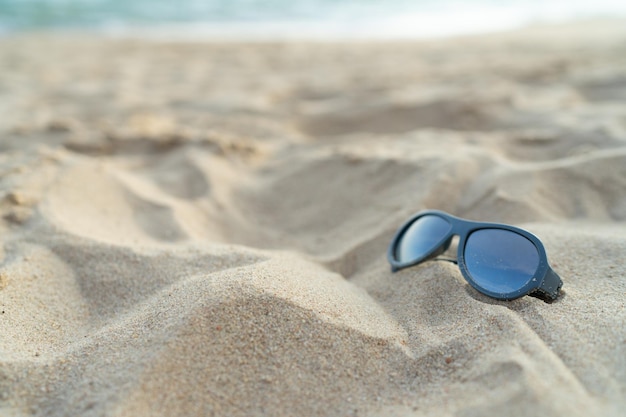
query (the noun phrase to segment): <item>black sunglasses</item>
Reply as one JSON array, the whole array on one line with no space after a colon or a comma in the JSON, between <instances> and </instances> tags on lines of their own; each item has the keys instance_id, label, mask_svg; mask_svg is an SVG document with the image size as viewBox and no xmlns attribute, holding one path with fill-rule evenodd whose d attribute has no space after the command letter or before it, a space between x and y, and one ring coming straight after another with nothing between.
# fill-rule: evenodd
<instances>
[{"instance_id":1,"label":"black sunglasses","mask_svg":"<svg viewBox=\"0 0 626 417\"><path fill-rule=\"evenodd\" d=\"M500 300L510 300L529 295L548 301L555 300L562 286L562 281L549 265L544 247L537 237L525 230L504 224L477 222L458 218L441 211L427 210L415 215L399 228L389 245L388 258L394 272L436 257L446 251L455 235L460 237L456 262L465 278L472 287L484 294Z\"/></svg>"}]
</instances>

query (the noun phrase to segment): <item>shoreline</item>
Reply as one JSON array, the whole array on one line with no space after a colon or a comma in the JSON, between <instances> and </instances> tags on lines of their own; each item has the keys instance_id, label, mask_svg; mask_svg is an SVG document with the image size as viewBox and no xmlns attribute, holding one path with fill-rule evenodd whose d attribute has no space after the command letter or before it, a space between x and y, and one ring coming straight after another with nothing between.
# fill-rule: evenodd
<instances>
[{"instance_id":1,"label":"shoreline","mask_svg":"<svg viewBox=\"0 0 626 417\"><path fill-rule=\"evenodd\" d=\"M608 30L621 32L626 23L626 16L618 17L588 18L560 21L544 21L528 22L476 30L459 30L436 34L420 33L405 34L380 32L375 36L368 35L365 30L350 31L349 29L329 29L318 25L271 25L242 23L209 25L199 24L164 25L160 26L127 28L118 27L93 29L69 28L46 28L0 33L0 39L45 36L49 35L61 38L70 37L85 37L119 40L127 40L186 43L298 43L341 43L352 42L359 43L416 42L443 41L455 39L485 38L503 35L517 35L536 31L545 33L558 32L595 31L599 32Z\"/></svg>"}]
</instances>

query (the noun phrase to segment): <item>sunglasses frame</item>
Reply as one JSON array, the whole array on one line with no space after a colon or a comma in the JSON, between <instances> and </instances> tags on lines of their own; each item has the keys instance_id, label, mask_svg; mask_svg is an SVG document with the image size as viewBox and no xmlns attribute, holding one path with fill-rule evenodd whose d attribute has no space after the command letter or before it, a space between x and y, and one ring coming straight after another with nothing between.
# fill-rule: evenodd
<instances>
[{"instance_id":1,"label":"sunglasses frame","mask_svg":"<svg viewBox=\"0 0 626 417\"><path fill-rule=\"evenodd\" d=\"M525 230L507 224L480 222L463 219L438 210L425 210L414 215L399 228L392 239L388 249L387 256L393 272L416 265L428 260L432 260L447 250L454 236L459 236L459 241L457 257L457 263L462 274L468 283L476 290L490 297L501 300L512 300L527 295L533 296L548 302L555 300L563 284L560 278L549 264L544 246L536 236ZM486 289L477 284L471 276L466 266L464 254L466 243L469 237L473 232L486 229L495 229L506 230L521 235L530 241L538 251L539 259L539 264L533 276L524 286L517 290L505 293L495 292ZM429 252L422 256L408 262L399 262L395 257L396 249L404 233L418 219L428 215L437 216L445 220L451 225L450 230Z\"/></svg>"}]
</instances>

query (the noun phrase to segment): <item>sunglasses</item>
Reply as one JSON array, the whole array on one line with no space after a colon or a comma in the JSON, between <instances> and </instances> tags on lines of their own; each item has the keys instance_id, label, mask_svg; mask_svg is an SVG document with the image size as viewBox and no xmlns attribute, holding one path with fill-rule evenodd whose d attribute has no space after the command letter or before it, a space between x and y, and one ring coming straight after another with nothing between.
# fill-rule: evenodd
<instances>
[{"instance_id":1,"label":"sunglasses","mask_svg":"<svg viewBox=\"0 0 626 417\"><path fill-rule=\"evenodd\" d=\"M562 281L549 265L544 247L537 237L525 230L504 224L477 222L458 218L441 211L427 210L416 214L400 227L390 243L387 256L394 272L437 257L447 250L454 236L459 235L457 260L450 260L458 265L463 275L470 285L483 294L501 300L511 300L527 295L533 296L548 302L555 300L562 286Z\"/></svg>"}]
</instances>

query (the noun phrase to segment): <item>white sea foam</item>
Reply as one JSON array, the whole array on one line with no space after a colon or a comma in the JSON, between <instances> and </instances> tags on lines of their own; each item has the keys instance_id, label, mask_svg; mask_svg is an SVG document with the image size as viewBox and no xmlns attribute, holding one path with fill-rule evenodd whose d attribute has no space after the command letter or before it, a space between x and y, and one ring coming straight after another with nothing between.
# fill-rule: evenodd
<instances>
[{"instance_id":1,"label":"white sea foam","mask_svg":"<svg viewBox=\"0 0 626 417\"><path fill-rule=\"evenodd\" d=\"M181 0L175 3L163 0L96 1L92 0L32 0L25 2L14 0L0 0L0 34L18 30L43 29L70 30L95 30L114 35L187 40L197 38L268 40L288 38L303 39L371 38L384 39L435 37L512 29L534 23L556 23L579 19L626 16L626 2L613 0L554 0L532 1L510 0L503 2L487 0L446 0L438 2L427 0L414 1L402 0L311 0L289 1L234 0L227 2L220 0L197 1L193 0Z\"/></svg>"}]
</instances>

